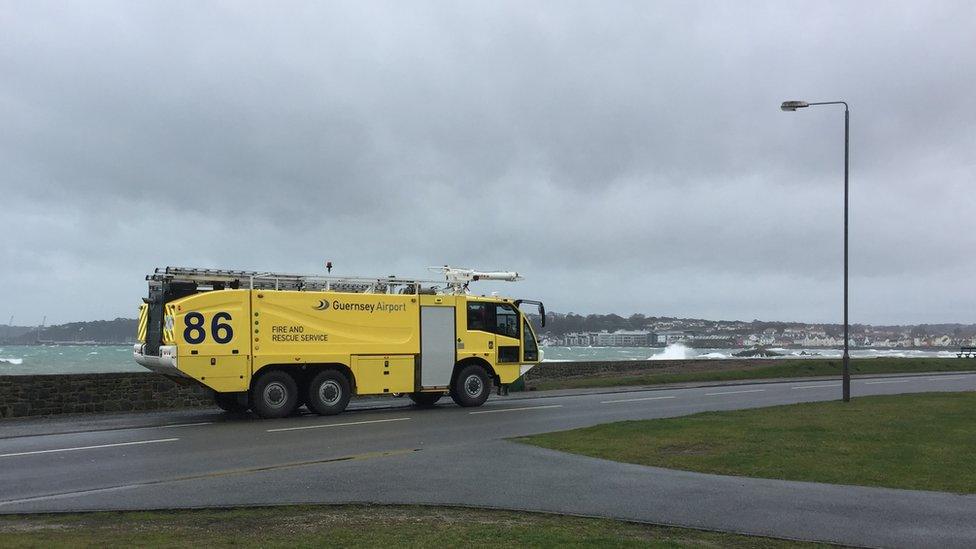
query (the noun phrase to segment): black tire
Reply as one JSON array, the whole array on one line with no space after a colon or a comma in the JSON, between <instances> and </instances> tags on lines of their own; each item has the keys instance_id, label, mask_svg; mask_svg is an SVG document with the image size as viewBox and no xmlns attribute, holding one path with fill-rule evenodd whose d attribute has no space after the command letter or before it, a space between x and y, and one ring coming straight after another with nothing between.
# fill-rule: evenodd
<instances>
[{"instance_id":1,"label":"black tire","mask_svg":"<svg viewBox=\"0 0 976 549\"><path fill-rule=\"evenodd\" d=\"M407 395L417 407L433 407L444 395L443 393L411 393Z\"/></svg>"},{"instance_id":2,"label":"black tire","mask_svg":"<svg viewBox=\"0 0 976 549\"><path fill-rule=\"evenodd\" d=\"M239 414L247 412L248 408L246 394L242 393L224 393L214 392L214 401L217 406L226 412Z\"/></svg>"},{"instance_id":3,"label":"black tire","mask_svg":"<svg viewBox=\"0 0 976 549\"><path fill-rule=\"evenodd\" d=\"M484 369L480 365L471 364L460 369L453 381L450 394L456 404L463 407L473 407L482 405L489 397L491 390L491 380Z\"/></svg>"},{"instance_id":4,"label":"black tire","mask_svg":"<svg viewBox=\"0 0 976 549\"><path fill-rule=\"evenodd\" d=\"M251 407L254 413L263 418L280 418L290 416L298 406L298 387L293 377L285 372L277 370L268 372L260 376L253 386L250 395Z\"/></svg>"},{"instance_id":5,"label":"black tire","mask_svg":"<svg viewBox=\"0 0 976 549\"><path fill-rule=\"evenodd\" d=\"M351 389L349 381L345 375L339 371L330 369L322 371L314 377L309 385L306 400L309 409L321 415L333 415L338 414L345 410L351 397Z\"/></svg>"}]
</instances>

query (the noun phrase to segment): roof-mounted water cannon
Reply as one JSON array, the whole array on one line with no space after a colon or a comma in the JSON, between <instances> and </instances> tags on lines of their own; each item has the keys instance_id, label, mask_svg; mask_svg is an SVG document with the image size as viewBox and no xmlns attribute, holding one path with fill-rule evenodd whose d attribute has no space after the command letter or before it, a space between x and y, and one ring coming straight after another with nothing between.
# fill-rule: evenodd
<instances>
[{"instance_id":1,"label":"roof-mounted water cannon","mask_svg":"<svg viewBox=\"0 0 976 549\"><path fill-rule=\"evenodd\" d=\"M450 287L461 289L466 289L470 282L482 280L507 281L512 282L524 279L519 273L512 271L480 271L471 269L451 267L447 265L435 267L429 267L429 270L443 273Z\"/></svg>"}]
</instances>

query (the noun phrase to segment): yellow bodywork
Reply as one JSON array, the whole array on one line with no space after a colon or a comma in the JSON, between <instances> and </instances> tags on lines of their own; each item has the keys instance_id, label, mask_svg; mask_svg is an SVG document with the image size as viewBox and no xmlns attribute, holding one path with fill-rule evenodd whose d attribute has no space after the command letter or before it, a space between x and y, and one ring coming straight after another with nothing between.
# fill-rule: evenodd
<instances>
[{"instance_id":1,"label":"yellow bodywork","mask_svg":"<svg viewBox=\"0 0 976 549\"><path fill-rule=\"evenodd\" d=\"M358 395L447 390L447 385L432 387L420 385L421 343L421 307L446 307L454 310L456 342L455 362L475 358L488 364L502 385L516 381L527 367L539 361L526 359L521 339L480 330L469 330L466 311L468 301L512 304L511 300L460 295L390 294L263 290L218 290L198 293L165 304L163 344L176 346L176 367L182 373L219 392L241 392L250 389L251 379L265 367L285 365L300 368L316 365L340 365L349 371L355 391ZM139 341L145 341L146 312L144 305L140 310ZM498 356L498 348L519 346L518 356ZM517 319L523 329L532 330L519 311ZM528 335L535 342L534 332Z\"/></svg>"}]
</instances>

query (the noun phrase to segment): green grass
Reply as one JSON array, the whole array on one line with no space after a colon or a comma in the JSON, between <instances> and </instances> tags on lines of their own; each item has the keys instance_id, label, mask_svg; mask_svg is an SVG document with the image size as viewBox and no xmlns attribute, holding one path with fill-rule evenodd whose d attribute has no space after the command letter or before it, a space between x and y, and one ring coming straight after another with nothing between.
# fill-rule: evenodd
<instances>
[{"instance_id":1,"label":"green grass","mask_svg":"<svg viewBox=\"0 0 976 549\"><path fill-rule=\"evenodd\" d=\"M32 547L228 547L232 546L297 548L306 547L475 547L496 548L500 546L535 547L728 547L732 548L793 547L798 543L773 539L613 521L532 513L469 509L407 506L300 506L184 511L2 516L0 520L0 546L7 548Z\"/></svg>"},{"instance_id":2,"label":"green grass","mask_svg":"<svg viewBox=\"0 0 976 549\"><path fill-rule=\"evenodd\" d=\"M664 362L660 368L647 368L646 372L607 373L591 376L533 381L529 383L531 387L539 390L637 385L652 385L672 383L828 376L841 375L841 360L803 359L768 359L764 360L732 361L715 360L707 361L690 361L687 367ZM946 372L976 370L976 360L949 358L867 358L850 360L851 373L855 375L890 373Z\"/></svg>"},{"instance_id":3,"label":"green grass","mask_svg":"<svg viewBox=\"0 0 976 549\"><path fill-rule=\"evenodd\" d=\"M521 438L516 440L548 448L618 461L719 474L968 493L976 493L976 392L859 397L846 404L839 401L803 404L727 412L709 412L678 418L622 422Z\"/></svg>"}]
</instances>

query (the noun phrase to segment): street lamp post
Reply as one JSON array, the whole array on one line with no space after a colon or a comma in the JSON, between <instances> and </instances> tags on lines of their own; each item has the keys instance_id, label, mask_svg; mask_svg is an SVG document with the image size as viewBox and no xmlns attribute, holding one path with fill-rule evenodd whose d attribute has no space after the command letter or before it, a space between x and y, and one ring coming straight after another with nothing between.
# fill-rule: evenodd
<instances>
[{"instance_id":1,"label":"street lamp post","mask_svg":"<svg viewBox=\"0 0 976 549\"><path fill-rule=\"evenodd\" d=\"M843 388L843 402L850 402L849 342L848 293L849 281L848 264L849 191L849 105L843 101L821 102L786 101L781 104L781 110L794 113L798 108L805 108L809 106L824 105L843 105L845 110L845 143L844 166L844 306L844 339L842 384Z\"/></svg>"}]
</instances>

